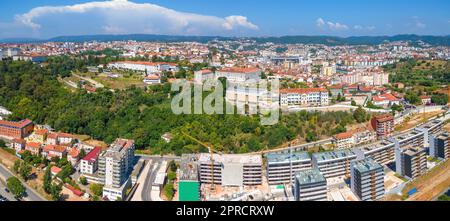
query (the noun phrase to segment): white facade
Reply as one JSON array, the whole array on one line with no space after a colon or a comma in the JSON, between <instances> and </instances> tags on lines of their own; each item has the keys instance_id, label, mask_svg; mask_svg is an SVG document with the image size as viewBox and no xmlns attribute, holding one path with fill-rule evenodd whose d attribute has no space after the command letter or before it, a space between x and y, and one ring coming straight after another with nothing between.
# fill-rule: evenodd
<instances>
[{"instance_id":1,"label":"white facade","mask_svg":"<svg viewBox=\"0 0 450 221\"><path fill-rule=\"evenodd\" d=\"M300 88L296 89L286 89L280 90L280 105L283 106L297 105L302 106L325 106L329 105L329 95L327 90L323 88L307 88L305 89Z\"/></svg>"}]
</instances>

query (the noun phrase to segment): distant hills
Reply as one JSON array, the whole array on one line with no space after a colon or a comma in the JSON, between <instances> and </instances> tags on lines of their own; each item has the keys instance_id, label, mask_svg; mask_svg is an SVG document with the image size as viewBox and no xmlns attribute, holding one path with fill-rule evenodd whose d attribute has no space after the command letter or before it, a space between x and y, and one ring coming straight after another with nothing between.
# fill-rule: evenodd
<instances>
[{"instance_id":1,"label":"distant hills","mask_svg":"<svg viewBox=\"0 0 450 221\"><path fill-rule=\"evenodd\" d=\"M121 41L126 40L147 41L176 42L191 41L204 43L213 40L226 40L249 39L262 43L271 42L279 44L323 44L331 46L338 45L376 45L384 42L403 41L408 41L415 42L422 41L431 45L450 46L450 35L444 36L432 36L410 35L380 36L368 36L346 37L324 36L292 36L270 37L232 37L210 36L185 36L163 35L137 34L132 34L128 35L94 35L72 36L63 36L47 39L34 39L28 38L6 39L0 40L0 43L27 43L50 42L74 42L97 41Z\"/></svg>"}]
</instances>

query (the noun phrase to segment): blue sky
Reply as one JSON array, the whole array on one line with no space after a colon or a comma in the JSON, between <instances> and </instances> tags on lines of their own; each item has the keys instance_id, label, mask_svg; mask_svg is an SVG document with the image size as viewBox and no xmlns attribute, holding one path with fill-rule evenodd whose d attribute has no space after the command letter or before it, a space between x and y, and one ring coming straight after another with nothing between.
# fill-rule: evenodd
<instances>
[{"instance_id":1,"label":"blue sky","mask_svg":"<svg viewBox=\"0 0 450 221\"><path fill-rule=\"evenodd\" d=\"M0 10L0 38L24 37L43 38L65 35L145 33L152 34L246 36L316 35L355 36L368 35L386 35L405 34L450 35L450 1L446 0L330 0L315 1L309 0L160 0L116 0L112 1L92 0L21 0L19 1L3 1Z\"/></svg>"}]
</instances>

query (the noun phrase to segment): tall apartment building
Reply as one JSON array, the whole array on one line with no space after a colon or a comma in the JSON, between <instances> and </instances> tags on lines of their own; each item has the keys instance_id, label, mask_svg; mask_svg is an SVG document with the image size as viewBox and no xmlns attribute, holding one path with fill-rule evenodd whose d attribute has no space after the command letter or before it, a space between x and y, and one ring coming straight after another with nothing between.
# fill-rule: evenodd
<instances>
[{"instance_id":1,"label":"tall apartment building","mask_svg":"<svg viewBox=\"0 0 450 221\"><path fill-rule=\"evenodd\" d=\"M421 175L425 173L427 168L427 163L425 149L421 147L415 146L406 146L408 147L400 148L396 149L396 172L401 175L410 179L414 179Z\"/></svg>"},{"instance_id":2,"label":"tall apartment building","mask_svg":"<svg viewBox=\"0 0 450 221\"><path fill-rule=\"evenodd\" d=\"M307 152L294 152L292 153L269 153L266 155L267 163L267 176L269 185L287 184L287 183L295 181L295 174L300 171L304 170L311 169L311 158Z\"/></svg>"},{"instance_id":3,"label":"tall apartment building","mask_svg":"<svg viewBox=\"0 0 450 221\"><path fill-rule=\"evenodd\" d=\"M285 107L293 105L304 106L325 106L329 105L329 94L327 89L323 88L293 88L289 89L284 89L280 90L280 105Z\"/></svg>"},{"instance_id":4,"label":"tall apartment building","mask_svg":"<svg viewBox=\"0 0 450 221\"><path fill-rule=\"evenodd\" d=\"M297 201L327 201L327 182L325 178L318 169L310 169L306 170L303 170L296 173L295 177L294 196Z\"/></svg>"},{"instance_id":5,"label":"tall apartment building","mask_svg":"<svg viewBox=\"0 0 450 221\"><path fill-rule=\"evenodd\" d=\"M425 141L424 133L416 130L411 130L413 131L408 131L393 137L388 138L388 140L389 140L395 144L395 149L403 149L404 147L411 146L423 148L425 144L424 139Z\"/></svg>"},{"instance_id":6,"label":"tall apartment building","mask_svg":"<svg viewBox=\"0 0 450 221\"><path fill-rule=\"evenodd\" d=\"M237 83L243 83L250 80L259 81L261 78L261 70L257 68L246 68L232 67L230 68L226 68L219 70L216 71L215 75L216 79L223 77L228 78L226 79L230 82Z\"/></svg>"},{"instance_id":7,"label":"tall apartment building","mask_svg":"<svg viewBox=\"0 0 450 221\"><path fill-rule=\"evenodd\" d=\"M356 153L351 150L339 150L337 151L328 152L320 153L316 153L312 155L312 164L313 168L318 168L325 178L329 178L345 176L350 176L350 162L356 159L357 157Z\"/></svg>"},{"instance_id":8,"label":"tall apartment building","mask_svg":"<svg viewBox=\"0 0 450 221\"><path fill-rule=\"evenodd\" d=\"M365 201L373 201L382 198L385 192L384 179L384 171L383 166L378 163L369 157L365 159L351 162L351 189L360 200Z\"/></svg>"},{"instance_id":9,"label":"tall apartment building","mask_svg":"<svg viewBox=\"0 0 450 221\"><path fill-rule=\"evenodd\" d=\"M382 165L386 165L395 161L395 155L394 150L395 144L391 141L387 140L383 140L383 141L370 145L361 148L356 151L361 151L362 153L363 158L371 158L378 163Z\"/></svg>"},{"instance_id":10,"label":"tall apartment building","mask_svg":"<svg viewBox=\"0 0 450 221\"><path fill-rule=\"evenodd\" d=\"M394 130L394 118L392 114L382 114L384 115L379 115L372 118L371 121L372 128L374 129L378 137L386 137L390 135Z\"/></svg>"},{"instance_id":11,"label":"tall apartment building","mask_svg":"<svg viewBox=\"0 0 450 221\"><path fill-rule=\"evenodd\" d=\"M0 137L3 137L7 139L11 139L11 140L15 138L19 139L23 139L24 138L32 133L34 129L34 125L32 121L27 119L18 122L14 122L10 121L0 120Z\"/></svg>"},{"instance_id":12,"label":"tall apartment building","mask_svg":"<svg viewBox=\"0 0 450 221\"><path fill-rule=\"evenodd\" d=\"M99 166L99 171L98 176L104 180L103 197L112 200L123 199L126 188L129 186L130 182L129 176L133 168L134 162L134 152L135 148L134 141L130 140L122 139L117 139L107 150L100 154L98 166Z\"/></svg>"},{"instance_id":13,"label":"tall apartment building","mask_svg":"<svg viewBox=\"0 0 450 221\"><path fill-rule=\"evenodd\" d=\"M445 123L441 120L433 120L431 121L426 123L415 129L416 131L423 132L424 134L424 146L427 147L428 147L431 141L431 136L433 136L441 132L444 124Z\"/></svg>"},{"instance_id":14,"label":"tall apartment building","mask_svg":"<svg viewBox=\"0 0 450 221\"><path fill-rule=\"evenodd\" d=\"M447 132L442 132L442 133L434 135L431 136L430 141L430 148L429 146L430 156L431 156L435 158L448 159L450 158L450 134Z\"/></svg>"},{"instance_id":15,"label":"tall apartment building","mask_svg":"<svg viewBox=\"0 0 450 221\"><path fill-rule=\"evenodd\" d=\"M262 159L261 155L241 155L223 154L225 155L213 154L213 159L211 159L211 154L201 153L198 161L200 173L200 183L212 183L213 179L215 184L226 186L244 186L261 185L262 181ZM214 168L210 167L213 162Z\"/></svg>"}]
</instances>

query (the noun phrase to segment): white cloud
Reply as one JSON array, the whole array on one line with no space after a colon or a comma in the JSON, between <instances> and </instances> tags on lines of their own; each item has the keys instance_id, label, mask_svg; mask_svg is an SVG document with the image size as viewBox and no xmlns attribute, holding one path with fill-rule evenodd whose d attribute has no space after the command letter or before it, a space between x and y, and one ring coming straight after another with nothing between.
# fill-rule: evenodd
<instances>
[{"instance_id":1,"label":"white cloud","mask_svg":"<svg viewBox=\"0 0 450 221\"><path fill-rule=\"evenodd\" d=\"M321 18L318 18L316 22L316 25L321 28L322 27L325 25L325 21Z\"/></svg>"},{"instance_id":2,"label":"white cloud","mask_svg":"<svg viewBox=\"0 0 450 221\"><path fill-rule=\"evenodd\" d=\"M426 28L426 24L423 23L419 21L416 21L416 24L415 24L417 28Z\"/></svg>"},{"instance_id":3,"label":"white cloud","mask_svg":"<svg viewBox=\"0 0 450 221\"><path fill-rule=\"evenodd\" d=\"M247 18L243 16L229 16L225 18L225 22L226 21L223 25L227 30L231 30L235 27L237 26L241 26L250 29L256 30L260 29L255 25L250 22L249 22Z\"/></svg>"},{"instance_id":4,"label":"white cloud","mask_svg":"<svg viewBox=\"0 0 450 221\"><path fill-rule=\"evenodd\" d=\"M332 30L346 30L350 28L347 25L336 22L327 21L323 20L325 19L319 18L316 20L316 24L318 27L324 29L322 28L327 27Z\"/></svg>"},{"instance_id":5,"label":"white cloud","mask_svg":"<svg viewBox=\"0 0 450 221\"><path fill-rule=\"evenodd\" d=\"M353 29L362 31L364 30L368 31L372 31L376 29L376 27L374 26L368 26L364 27L360 25L356 25L352 27L354 28Z\"/></svg>"},{"instance_id":6,"label":"white cloud","mask_svg":"<svg viewBox=\"0 0 450 221\"><path fill-rule=\"evenodd\" d=\"M136 33L159 34L184 34L207 35L212 34L229 35L258 30L258 26L250 22L246 17L239 15L232 15L225 18L214 16L182 12L171 9L154 4L146 3L136 3L125 0L112 0L108 1L96 1L78 4L62 6L47 6L37 7L32 9L26 13L15 16L15 23L16 23L45 35L82 34L93 34L93 32L108 33ZM56 31L59 33L51 33ZM3 32L0 28L0 33Z\"/></svg>"}]
</instances>

